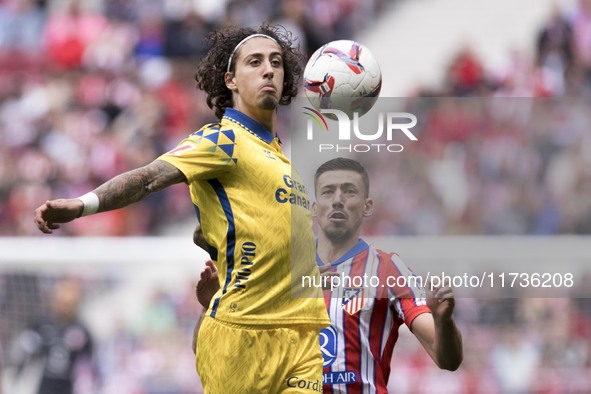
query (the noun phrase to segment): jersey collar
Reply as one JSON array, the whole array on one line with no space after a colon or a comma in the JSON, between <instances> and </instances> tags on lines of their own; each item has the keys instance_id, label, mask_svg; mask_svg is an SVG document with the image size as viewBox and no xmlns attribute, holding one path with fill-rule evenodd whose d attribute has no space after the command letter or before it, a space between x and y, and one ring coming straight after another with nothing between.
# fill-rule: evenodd
<instances>
[{"instance_id":1,"label":"jersey collar","mask_svg":"<svg viewBox=\"0 0 591 394\"><path fill-rule=\"evenodd\" d=\"M330 264L331 268L335 267L341 264L369 248L369 246L363 239L359 239L357 244L350 249L342 256L334 262ZM324 266L325 264L316 253L316 261L318 266ZM318 244L318 240L316 240L316 245Z\"/></svg>"},{"instance_id":2,"label":"jersey collar","mask_svg":"<svg viewBox=\"0 0 591 394\"><path fill-rule=\"evenodd\" d=\"M265 127L255 120L249 117L243 113L233 108L227 107L224 113L224 118L236 123L268 144L270 144L274 139L274 137Z\"/></svg>"}]
</instances>

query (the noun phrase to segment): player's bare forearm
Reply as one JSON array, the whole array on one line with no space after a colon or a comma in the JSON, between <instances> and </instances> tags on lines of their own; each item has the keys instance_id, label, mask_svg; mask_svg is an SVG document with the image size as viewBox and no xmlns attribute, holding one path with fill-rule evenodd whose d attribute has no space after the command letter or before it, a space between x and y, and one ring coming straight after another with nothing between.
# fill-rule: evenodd
<instances>
[{"instance_id":1,"label":"player's bare forearm","mask_svg":"<svg viewBox=\"0 0 591 394\"><path fill-rule=\"evenodd\" d=\"M182 182L186 179L183 173L171 164L160 160L156 160L143 167L122 174L108 181L93 191L98 199L98 208L93 212L102 212L121 208L138 201L150 194L163 189L171 185ZM67 223L81 216L86 205L80 198L60 199L47 201L36 209L34 215L34 220L40 231L50 234L54 230L59 228L59 223Z\"/></svg>"},{"instance_id":2,"label":"player's bare forearm","mask_svg":"<svg viewBox=\"0 0 591 394\"><path fill-rule=\"evenodd\" d=\"M449 286L434 286L430 283L429 296L427 300L427 304L431 310L432 314L434 330L433 347L432 351L434 359L440 368L453 371L459 367L463 359L463 351L461 334L455 323L453 316L453 312L455 308L455 298L453 288Z\"/></svg>"},{"instance_id":3,"label":"player's bare forearm","mask_svg":"<svg viewBox=\"0 0 591 394\"><path fill-rule=\"evenodd\" d=\"M438 366L440 368L452 371L456 370L460 365L463 359L463 347L461 334L455 323L453 316L453 312L455 308L455 299L453 289L448 286L435 286L430 282L427 287L427 305L432 313L423 313L414 319L411 327L412 331L425 349Z\"/></svg>"},{"instance_id":4,"label":"player's bare forearm","mask_svg":"<svg viewBox=\"0 0 591 394\"><path fill-rule=\"evenodd\" d=\"M183 173L179 169L164 161L156 160L145 166L122 174L108 181L93 191L99 197L99 205L98 212L102 212L121 208L141 200L150 194L163 189L174 184L182 182L186 179Z\"/></svg>"},{"instance_id":5,"label":"player's bare forearm","mask_svg":"<svg viewBox=\"0 0 591 394\"><path fill-rule=\"evenodd\" d=\"M454 321L453 317L448 317L441 319L434 317L435 335L435 355L438 366L443 369L454 371L459 367L463 359L463 350L462 337L460 332Z\"/></svg>"},{"instance_id":6,"label":"player's bare forearm","mask_svg":"<svg viewBox=\"0 0 591 394\"><path fill-rule=\"evenodd\" d=\"M415 318L412 323L411 328L413 333L439 368L454 371L460 366L463 356L462 337L452 317L448 315L444 317L435 313L423 313Z\"/></svg>"}]
</instances>

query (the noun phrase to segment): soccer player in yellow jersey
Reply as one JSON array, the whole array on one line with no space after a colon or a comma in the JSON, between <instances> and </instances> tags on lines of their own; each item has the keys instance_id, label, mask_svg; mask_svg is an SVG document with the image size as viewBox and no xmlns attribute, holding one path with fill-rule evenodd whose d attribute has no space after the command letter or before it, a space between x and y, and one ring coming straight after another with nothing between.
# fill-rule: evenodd
<instances>
[{"instance_id":1,"label":"soccer player in yellow jersey","mask_svg":"<svg viewBox=\"0 0 591 394\"><path fill-rule=\"evenodd\" d=\"M301 70L301 55L293 48L289 33L264 24L259 28L230 28L211 33L212 48L200 64L195 75L198 87L206 92L208 106L214 109L219 122L207 125L190 135L174 149L145 166L115 177L91 192L78 198L49 200L35 211L35 221L41 232L50 233L64 223L86 215L121 208L176 183L187 183L201 223L204 237L219 273L220 288L212 300L201 328L197 349L197 368L206 393L293 393L322 392L322 358L319 345L319 330L330 323L321 296L296 298L291 283L299 283L297 275L319 275L315 262L315 247L307 192L282 151L276 136L276 109L279 104L289 104L297 92L297 83Z\"/></svg>"}]
</instances>

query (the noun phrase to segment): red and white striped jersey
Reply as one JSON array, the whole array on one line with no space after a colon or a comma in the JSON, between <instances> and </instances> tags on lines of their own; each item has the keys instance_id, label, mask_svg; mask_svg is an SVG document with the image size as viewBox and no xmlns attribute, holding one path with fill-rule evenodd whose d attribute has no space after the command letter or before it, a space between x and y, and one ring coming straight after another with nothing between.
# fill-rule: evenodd
<instances>
[{"instance_id":1,"label":"red and white striped jersey","mask_svg":"<svg viewBox=\"0 0 591 394\"><path fill-rule=\"evenodd\" d=\"M386 253L369 245L362 239L357 244L337 261L331 264L331 271L341 279L341 287L324 290L325 302L331 321L331 326L321 330L320 339L324 362L324 393L387 393L387 384L390 372L390 364L400 325L405 324L410 328L412 322L419 314L431 312L426 305L426 295L417 278L396 253ZM317 255L317 264L324 264Z\"/></svg>"}]
</instances>

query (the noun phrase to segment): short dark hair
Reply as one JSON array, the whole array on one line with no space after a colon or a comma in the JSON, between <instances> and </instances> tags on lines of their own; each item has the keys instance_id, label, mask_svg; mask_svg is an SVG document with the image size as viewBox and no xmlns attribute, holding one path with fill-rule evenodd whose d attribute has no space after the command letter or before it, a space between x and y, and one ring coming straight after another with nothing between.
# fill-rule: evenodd
<instances>
[{"instance_id":1,"label":"short dark hair","mask_svg":"<svg viewBox=\"0 0 591 394\"><path fill-rule=\"evenodd\" d=\"M316 186L317 181L320 176L324 173L329 171L346 170L357 172L361 175L365 188L365 192L364 197L368 199L369 193L369 189L370 185L368 173L361 163L355 160L347 158L340 157L338 158L332 159L320 165L316 171L314 178L314 186Z\"/></svg>"},{"instance_id":2,"label":"short dark hair","mask_svg":"<svg viewBox=\"0 0 591 394\"><path fill-rule=\"evenodd\" d=\"M276 40L282 49L284 74L283 89L279 104L287 106L298 93L298 82L303 69L302 65L305 58L298 48L293 46L295 39L292 34L283 27L270 25L265 23L258 28L244 27L228 27L211 33L207 39L212 47L198 66L194 76L197 83L197 87L207 94L206 100L208 107L215 110L215 114L220 120L223 116L226 107L233 107L232 93L226 86L224 76L228 68L228 62L232 53L240 41L253 34L265 34ZM235 54L229 71L234 72L237 55Z\"/></svg>"}]
</instances>

